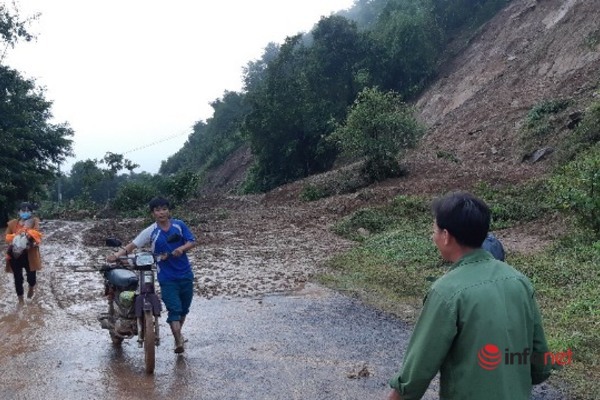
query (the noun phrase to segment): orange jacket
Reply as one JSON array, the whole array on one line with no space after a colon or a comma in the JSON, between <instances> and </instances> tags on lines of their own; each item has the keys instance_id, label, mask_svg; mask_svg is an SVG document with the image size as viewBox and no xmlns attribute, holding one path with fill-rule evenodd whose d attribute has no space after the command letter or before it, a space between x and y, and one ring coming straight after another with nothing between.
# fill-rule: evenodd
<instances>
[{"instance_id":1,"label":"orange jacket","mask_svg":"<svg viewBox=\"0 0 600 400\"><path fill-rule=\"evenodd\" d=\"M39 244L41 243L42 235L39 229L40 220L36 217L33 217L29 220L27 220L25 225L20 224L18 219L14 219L8 222L5 238L6 242L10 244L16 235L25 232L33 239L34 245L27 249L29 265L30 270L35 271L42 269L41 256L40 257ZM7 272L13 272L10 263L10 257L7 253L6 265L5 268Z\"/></svg>"}]
</instances>

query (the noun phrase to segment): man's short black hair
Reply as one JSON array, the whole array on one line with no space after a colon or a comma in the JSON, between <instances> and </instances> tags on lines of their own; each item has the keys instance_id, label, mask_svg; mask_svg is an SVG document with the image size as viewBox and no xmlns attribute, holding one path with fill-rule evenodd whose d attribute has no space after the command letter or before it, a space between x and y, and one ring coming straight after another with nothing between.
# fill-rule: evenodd
<instances>
[{"instance_id":1,"label":"man's short black hair","mask_svg":"<svg viewBox=\"0 0 600 400\"><path fill-rule=\"evenodd\" d=\"M166 198L158 196L158 197L153 198L148 204L150 211L151 212L158 207L162 207L165 206L165 207L170 208L170 203Z\"/></svg>"},{"instance_id":2,"label":"man's short black hair","mask_svg":"<svg viewBox=\"0 0 600 400\"><path fill-rule=\"evenodd\" d=\"M476 248L481 247L486 237L489 230L491 218L491 213L489 207L480 199L469 193L463 192L456 192L447 195L434 201L432 209L437 225L440 229L446 229L457 241L460 245Z\"/></svg>"}]
</instances>

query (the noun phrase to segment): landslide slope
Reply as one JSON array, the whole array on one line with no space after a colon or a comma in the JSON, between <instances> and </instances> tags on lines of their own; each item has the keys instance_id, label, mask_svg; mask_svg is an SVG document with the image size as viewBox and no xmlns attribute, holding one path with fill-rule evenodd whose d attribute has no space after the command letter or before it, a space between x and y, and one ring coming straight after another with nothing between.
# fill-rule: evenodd
<instances>
[{"instance_id":1,"label":"landslide slope","mask_svg":"<svg viewBox=\"0 0 600 400\"><path fill-rule=\"evenodd\" d=\"M569 100L569 108L562 116L562 133L550 136L539 146L554 146L572 131L567 126L569 113L584 110L594 98L600 98L600 24L600 2L587 0L513 0L493 18L469 36L455 38L450 47L454 53L442 67L438 76L416 101L417 116L429 129L418 147L404 157L409 173L407 177L389 180L370 188L379 194L378 199L400 193L436 194L455 189L469 189L473 184L483 181L498 185L508 185L520 183L548 172L556 154L551 154L537 163L523 162L524 150L520 140L520 131L531 109L542 102L560 99ZM253 158L245 147L212 173L202 194L232 192L239 187ZM326 176L315 176L277 188L265 197L271 201L287 201L297 199L300 191L308 183L332 178L331 172Z\"/></svg>"},{"instance_id":2,"label":"landslide slope","mask_svg":"<svg viewBox=\"0 0 600 400\"><path fill-rule=\"evenodd\" d=\"M430 129L417 151L410 156L411 176L403 186L407 188L429 188L433 190L462 188L480 180L500 184L518 183L549 171L553 155L535 164L523 162L524 151L520 142L520 130L530 109L546 100L569 99L571 111L583 110L598 93L600 72L600 2L584 0L514 0L467 41L463 38L454 43L454 47L465 46L442 70L437 80L421 95L416 104L419 117ZM562 134L547 138L543 145L552 146L562 137L569 134L568 120L557 122L563 126Z\"/></svg>"}]
</instances>

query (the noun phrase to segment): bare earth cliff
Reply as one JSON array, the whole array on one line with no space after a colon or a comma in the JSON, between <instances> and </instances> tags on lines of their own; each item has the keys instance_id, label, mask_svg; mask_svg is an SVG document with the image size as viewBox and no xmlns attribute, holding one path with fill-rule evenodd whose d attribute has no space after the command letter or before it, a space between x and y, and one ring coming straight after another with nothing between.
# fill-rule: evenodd
<instances>
[{"instance_id":1,"label":"bare earth cliff","mask_svg":"<svg viewBox=\"0 0 600 400\"><path fill-rule=\"evenodd\" d=\"M443 179L433 181L433 186L445 180L450 187L457 176L470 181L481 179L499 182L517 182L543 172L547 166L542 162L532 165L522 163L517 134L527 113L532 107L545 100L558 99L570 99L582 108L597 95L600 72L600 2L587 0L517 0L512 2L493 19L482 27L460 54L445 66L438 79L417 101L420 119L431 128L416 158L424 165L415 165L420 175L435 177L443 174ZM441 151L454 155L461 163L452 163L435 157Z\"/></svg>"}]
</instances>

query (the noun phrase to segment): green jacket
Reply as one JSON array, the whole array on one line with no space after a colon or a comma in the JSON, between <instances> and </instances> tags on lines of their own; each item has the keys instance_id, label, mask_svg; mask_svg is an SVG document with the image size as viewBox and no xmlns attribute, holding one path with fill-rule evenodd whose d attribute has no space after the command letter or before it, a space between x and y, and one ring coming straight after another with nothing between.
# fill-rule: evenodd
<instances>
[{"instance_id":1,"label":"green jacket","mask_svg":"<svg viewBox=\"0 0 600 400\"><path fill-rule=\"evenodd\" d=\"M522 274L507 264L496 260L485 250L478 249L466 255L454 265L451 270L433 284L426 297L423 310L415 327L405 354L402 370L390 380L390 385L400 393L405 400L420 399L427 389L431 380L440 370L440 399L475 399L529 400L532 384L542 383L550 374L551 365L546 366L539 362L530 363L532 353L545 354L548 349L533 288L529 280Z\"/></svg>"}]
</instances>

